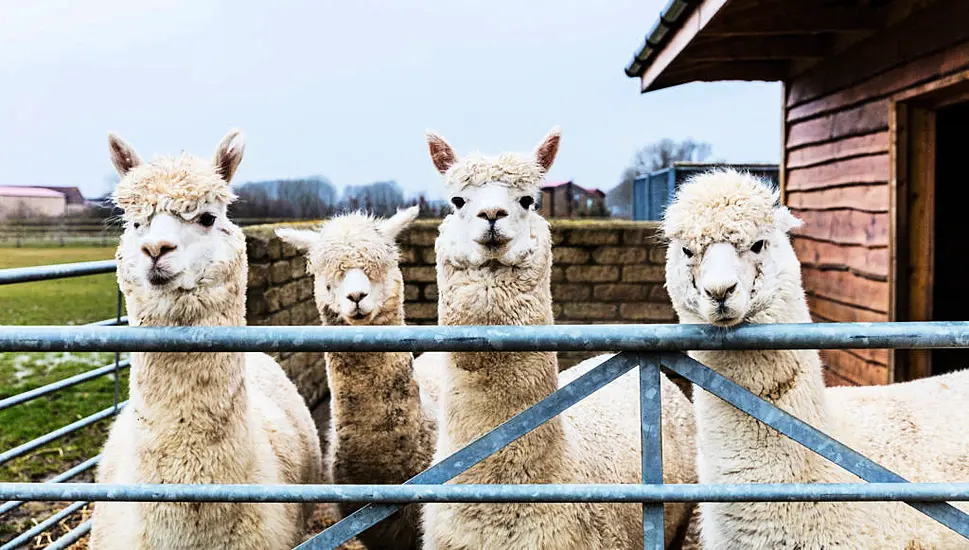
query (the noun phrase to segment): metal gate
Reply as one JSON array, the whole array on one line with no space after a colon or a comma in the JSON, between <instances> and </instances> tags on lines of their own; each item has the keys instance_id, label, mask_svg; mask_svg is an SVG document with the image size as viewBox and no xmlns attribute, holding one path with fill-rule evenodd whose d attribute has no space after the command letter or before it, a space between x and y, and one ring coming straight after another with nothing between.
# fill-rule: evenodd
<instances>
[{"instance_id":1,"label":"metal gate","mask_svg":"<svg viewBox=\"0 0 969 550\"><path fill-rule=\"evenodd\" d=\"M46 529L90 501L298 502L357 502L370 503L300 546L307 549L334 548L411 502L642 502L645 549L663 548L663 502L842 501L903 501L969 539L969 517L945 501L969 501L969 483L911 483L685 355L681 350L933 348L969 348L969 322L748 325L731 330L701 325L435 326L378 327L118 327L124 320L118 318L80 327L0 326L0 351L328 351L592 351L621 352L402 485L114 485L65 483L96 464L97 456L45 483L0 483L0 499L14 499L0 507L0 515L25 500L76 501L19 537ZM664 485L662 479L660 368L669 369L869 483L822 484ZM632 369L639 369L642 427L642 484L558 485L447 485L443 484ZM105 271L113 267L103 263L41 269L0 271L0 284ZM124 403L116 403L113 407L1 454L0 464L86 425L112 416ZM57 391L70 385L123 368L120 362L0 401L0 410ZM48 547L64 548L88 532L89 521Z\"/></svg>"}]
</instances>

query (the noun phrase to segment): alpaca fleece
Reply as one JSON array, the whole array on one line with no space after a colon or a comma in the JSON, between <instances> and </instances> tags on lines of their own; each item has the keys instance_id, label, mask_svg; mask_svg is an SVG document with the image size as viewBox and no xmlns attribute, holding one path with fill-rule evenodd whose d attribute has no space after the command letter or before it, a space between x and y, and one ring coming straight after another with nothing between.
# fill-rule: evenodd
<instances>
[{"instance_id":1,"label":"alpaca fleece","mask_svg":"<svg viewBox=\"0 0 969 550\"><path fill-rule=\"evenodd\" d=\"M628 376L614 382L465 472L452 482L456 483L637 483L640 475L638 378ZM424 508L425 549L529 548L595 549L642 548L643 540L641 506L633 504L427 504ZM597 364L593 361L569 370L559 379L556 354L552 352L444 353L445 361L436 363L437 355L419 376L440 377L439 429L435 461L443 459ZM444 220L436 245L439 298L439 320L442 325L528 325L553 323L550 278L552 260L549 224L533 210L528 217L529 244L511 265L493 260L477 265L455 260L463 251L454 247L453 232L463 231L454 213ZM479 157L459 162L440 137L430 136L431 155L451 190L496 184L514 187L526 193L535 193L558 145L556 132L540 148L536 158L508 153L488 160ZM663 377L664 447L670 458L663 480L678 483L694 481L692 431L688 402L681 392ZM667 543L688 519L689 507L669 504L666 509ZM541 168L521 178L505 176L506 166ZM555 139L550 157L541 162L550 139ZM680 457L692 466L679 471Z\"/></svg>"},{"instance_id":2,"label":"alpaca fleece","mask_svg":"<svg viewBox=\"0 0 969 550\"><path fill-rule=\"evenodd\" d=\"M295 484L320 482L321 468L319 438L312 418L296 389L273 358L261 353L212 353L152 352L131 354L130 402L114 423L102 453L97 479L101 483L139 484L144 483ZM306 517L313 505L292 504L164 503L102 502L95 505L90 547L95 549L114 548L257 549L290 548L300 542ZM118 282L125 296L132 326L244 326L247 271L244 236L239 228L228 222L215 228L233 253L230 261L211 261L195 289L148 289L135 270L135 259L125 255L126 241L137 237L126 231L118 250ZM188 219L207 205L225 205L232 196L227 183L210 163L187 155L153 160L152 164L118 167L124 176L115 195L129 225L163 211ZM131 150L112 140L132 163L140 162Z\"/></svg>"},{"instance_id":3,"label":"alpaca fleece","mask_svg":"<svg viewBox=\"0 0 969 550\"><path fill-rule=\"evenodd\" d=\"M761 397L910 480L928 482L969 481L969 442L961 428L969 419L969 373L964 372L882 387L824 388L819 354L812 350L789 351L690 351L690 355ZM667 210L663 228L671 243L667 253L667 287L681 323L706 323L697 312L697 287L681 246L699 255L711 244L729 242L742 252L759 240L764 240L752 305L747 323L811 323L803 291L799 264L789 240L788 231L800 223L778 201L778 195L752 176L730 171L703 174L683 185ZM969 548L969 542L903 503L812 503L702 503L702 545L711 548L844 549L931 548L942 549ZM694 394L697 426L698 469L701 483L856 483L859 479L697 387Z\"/></svg>"},{"instance_id":4,"label":"alpaca fleece","mask_svg":"<svg viewBox=\"0 0 969 550\"><path fill-rule=\"evenodd\" d=\"M423 401L413 374L413 355L408 352L328 352L324 354L331 399L331 425L326 463L332 482L339 484L400 484L430 466L436 435L437 423L432 405ZM399 253L394 237L418 214L416 206L400 215L407 217L390 231L377 219L356 212L330 219L317 231L276 230L280 237L306 252L315 282L315 295L322 325L347 325L332 302L330 285L352 269L362 269L372 281L380 281L389 289L369 325L404 325L403 295L404 285L398 263ZM419 549L421 534L418 505L410 505L357 537L367 547L373 549ZM360 508L360 504L339 504L339 511L345 516Z\"/></svg>"}]
</instances>

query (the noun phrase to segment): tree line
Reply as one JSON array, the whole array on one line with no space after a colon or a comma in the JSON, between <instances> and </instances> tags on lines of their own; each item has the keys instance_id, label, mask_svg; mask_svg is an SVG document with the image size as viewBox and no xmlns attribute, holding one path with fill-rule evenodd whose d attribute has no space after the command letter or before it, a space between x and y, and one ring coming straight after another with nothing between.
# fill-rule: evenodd
<instances>
[{"instance_id":1,"label":"tree line","mask_svg":"<svg viewBox=\"0 0 969 550\"><path fill-rule=\"evenodd\" d=\"M446 203L442 201L430 201L422 194L415 198L406 198L404 192L395 181L382 181L364 185L349 185L341 193L322 175L305 178L249 182L234 188L238 198L230 207L230 216L238 218L312 219L321 219L346 211L363 210L378 216L391 216L400 208L419 205L421 217L442 217L446 212Z\"/></svg>"}]
</instances>

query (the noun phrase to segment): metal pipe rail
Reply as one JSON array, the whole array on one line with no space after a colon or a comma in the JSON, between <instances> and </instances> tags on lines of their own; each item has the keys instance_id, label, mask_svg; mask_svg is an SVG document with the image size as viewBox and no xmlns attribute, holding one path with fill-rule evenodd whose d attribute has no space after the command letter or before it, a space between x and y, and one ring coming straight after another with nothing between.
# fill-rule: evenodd
<instances>
[{"instance_id":1,"label":"metal pipe rail","mask_svg":"<svg viewBox=\"0 0 969 550\"><path fill-rule=\"evenodd\" d=\"M60 438L75 432L109 417L116 415L118 411L126 405L128 401L124 401L81 419L75 422L39 437L25 443L7 451L0 453L0 465L4 464L33 450Z\"/></svg>"},{"instance_id":2,"label":"metal pipe rail","mask_svg":"<svg viewBox=\"0 0 969 550\"><path fill-rule=\"evenodd\" d=\"M68 517L79 511L88 503L82 501L80 502L75 502L50 516L2 546L0 546L0 550L10 550L27 544L35 537L50 529Z\"/></svg>"},{"instance_id":3,"label":"metal pipe rail","mask_svg":"<svg viewBox=\"0 0 969 550\"><path fill-rule=\"evenodd\" d=\"M66 278L107 273L113 273L116 269L117 264L116 260L96 261L72 263L6 269L0 270L0 285Z\"/></svg>"},{"instance_id":4,"label":"metal pipe rail","mask_svg":"<svg viewBox=\"0 0 969 550\"><path fill-rule=\"evenodd\" d=\"M46 550L62 550L69 547L89 533L92 527L92 520L86 520L69 532L46 547Z\"/></svg>"},{"instance_id":5,"label":"metal pipe rail","mask_svg":"<svg viewBox=\"0 0 969 550\"><path fill-rule=\"evenodd\" d=\"M118 372L121 369L125 369L130 367L130 363L127 359L119 362L117 365L113 363L84 372L28 391L20 393L4 399L0 399L0 411L10 407L28 402L38 398L76 385L99 377Z\"/></svg>"},{"instance_id":6,"label":"metal pipe rail","mask_svg":"<svg viewBox=\"0 0 969 550\"><path fill-rule=\"evenodd\" d=\"M969 348L969 322L886 322L882 323L824 323L768 325L747 325L729 329L706 325L653 324L641 325L451 326L368 326L354 327L332 326L217 327L112 327L0 326L0 351L183 351L204 352L277 351L572 351L634 352L691 350L798 349Z\"/></svg>"},{"instance_id":7,"label":"metal pipe rail","mask_svg":"<svg viewBox=\"0 0 969 550\"><path fill-rule=\"evenodd\" d=\"M61 483L77 476L93 468L99 463L100 455L98 455L42 483ZM25 501L12 500L0 505L0 516L1 516L23 505Z\"/></svg>"},{"instance_id":8,"label":"metal pipe rail","mask_svg":"<svg viewBox=\"0 0 969 550\"><path fill-rule=\"evenodd\" d=\"M51 486L33 483L0 483L0 498L12 498L28 501L201 502L314 503L380 503L393 504L416 503L564 503L568 502L601 503L726 502L831 502L848 501L865 502L920 501L924 502L969 501L969 483L864 483L814 484L727 484L707 485L685 484L545 484L511 485L469 484L379 485L242 485L143 484L135 485L74 483Z\"/></svg>"}]
</instances>

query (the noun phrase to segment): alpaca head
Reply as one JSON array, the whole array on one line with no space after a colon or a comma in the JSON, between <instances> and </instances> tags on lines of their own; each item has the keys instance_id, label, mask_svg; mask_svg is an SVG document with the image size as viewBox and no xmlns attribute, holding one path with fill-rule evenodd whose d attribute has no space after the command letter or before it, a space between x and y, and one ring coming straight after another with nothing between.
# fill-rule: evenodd
<instances>
[{"instance_id":1,"label":"alpaca head","mask_svg":"<svg viewBox=\"0 0 969 550\"><path fill-rule=\"evenodd\" d=\"M322 318L327 325L345 324L354 325L378 324L402 322L403 281L399 267L399 252L395 240L399 233L418 217L419 207L413 206L387 219L378 219L359 213L344 214L325 222L318 231L280 228L275 231L278 236L306 254L310 272L314 275L317 306Z\"/></svg>"},{"instance_id":2,"label":"alpaca head","mask_svg":"<svg viewBox=\"0 0 969 550\"><path fill-rule=\"evenodd\" d=\"M774 305L786 274L798 272L799 267L787 233L801 223L783 206L779 205L779 195L759 179L748 174L728 170L700 174L682 185L664 215L663 230L669 242L666 267L667 289L682 322L702 322L722 326L732 326L742 322L757 322L755 316Z\"/></svg>"},{"instance_id":3,"label":"alpaca head","mask_svg":"<svg viewBox=\"0 0 969 550\"><path fill-rule=\"evenodd\" d=\"M212 161L184 153L176 157L158 157L144 163L131 146L113 134L108 135L111 157L121 179L114 193L114 201L122 210L125 227L117 254L119 260L118 277L126 294L134 294L159 308L174 307L177 302L184 308L193 308L185 299L194 296L196 308L208 307L207 300L197 300L204 295L213 298L223 292L245 292L238 284L245 281L245 240L241 230L226 218L227 206L235 198L228 183L242 159L244 143L242 132L233 129L219 143Z\"/></svg>"},{"instance_id":4,"label":"alpaca head","mask_svg":"<svg viewBox=\"0 0 969 550\"><path fill-rule=\"evenodd\" d=\"M459 159L449 144L440 136L429 132L426 136L432 160L444 179L453 209L441 225L441 235L447 235L444 256L448 261L478 266L490 261L513 266L534 250L535 227L545 223L535 209L535 202L545 175L552 165L558 150L561 132L554 128L532 154L505 153L492 157L475 155Z\"/></svg>"}]
</instances>

